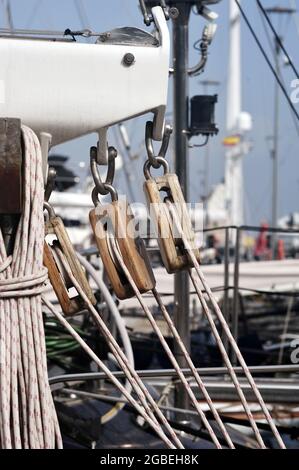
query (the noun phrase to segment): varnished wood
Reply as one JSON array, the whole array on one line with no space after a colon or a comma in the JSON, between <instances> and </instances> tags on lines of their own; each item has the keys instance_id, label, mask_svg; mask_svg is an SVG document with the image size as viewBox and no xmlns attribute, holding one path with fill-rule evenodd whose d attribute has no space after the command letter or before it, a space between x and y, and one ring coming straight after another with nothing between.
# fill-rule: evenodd
<instances>
[{"instance_id":1,"label":"varnished wood","mask_svg":"<svg viewBox=\"0 0 299 470\"><path fill-rule=\"evenodd\" d=\"M166 192L169 198L180 211L179 216L182 227L196 257L200 262L200 254L195 242L195 237L183 194L176 174L167 174L159 178L147 180L144 184L144 189L148 204L151 216L153 220L155 227L161 254L164 265L169 273L175 273L193 266L192 262L185 249L181 238L174 238L172 219L167 206L162 199L162 193Z\"/></svg>"},{"instance_id":2,"label":"varnished wood","mask_svg":"<svg viewBox=\"0 0 299 470\"><path fill-rule=\"evenodd\" d=\"M82 266L81 265L62 221L60 217L52 217L46 222L45 229L46 235L51 234L55 235L56 239L54 243L58 243L59 247L63 253L73 275L74 276L91 303L95 306L96 300L91 289ZM66 280L64 279L60 272L59 280L58 284L62 283L61 288L56 287L55 293L62 291ZM68 307L65 303L65 299L62 295L59 299L64 312L68 313L63 309ZM86 307L84 301L79 301L77 298L76 302L80 309L79 311ZM59 272L59 268L56 263L52 255L57 271ZM49 265L53 269L53 263ZM57 284L56 280L55 284Z\"/></svg>"},{"instance_id":3,"label":"varnished wood","mask_svg":"<svg viewBox=\"0 0 299 470\"><path fill-rule=\"evenodd\" d=\"M58 268L53 255L51 249L45 241L44 247L44 251L43 260L45 266L48 270L48 275L52 286L54 290L63 311L66 316L73 315L84 309L84 303L80 296L70 299L68 291L63 278Z\"/></svg>"},{"instance_id":4,"label":"varnished wood","mask_svg":"<svg viewBox=\"0 0 299 470\"><path fill-rule=\"evenodd\" d=\"M133 297L134 293L123 273L122 274L121 269L117 268L112 256L108 240L108 234L104 223L102 223L101 217L97 214L95 209L90 212L90 222L94 233L96 244L108 278L113 289L117 297L122 300Z\"/></svg>"},{"instance_id":5,"label":"varnished wood","mask_svg":"<svg viewBox=\"0 0 299 470\"><path fill-rule=\"evenodd\" d=\"M101 212L94 210L90 212L90 219L93 229L100 254L112 287L116 294L121 299L125 299L134 296L134 292L131 288L124 274L114 258L109 247L109 236L107 232L107 220L110 225L125 263L140 292L145 293L151 290L155 287L155 279L146 250L143 240L139 237L135 237L134 231L128 230L128 228L132 228L134 223L134 217L129 206L123 201L116 201L111 204L101 207Z\"/></svg>"}]
</instances>

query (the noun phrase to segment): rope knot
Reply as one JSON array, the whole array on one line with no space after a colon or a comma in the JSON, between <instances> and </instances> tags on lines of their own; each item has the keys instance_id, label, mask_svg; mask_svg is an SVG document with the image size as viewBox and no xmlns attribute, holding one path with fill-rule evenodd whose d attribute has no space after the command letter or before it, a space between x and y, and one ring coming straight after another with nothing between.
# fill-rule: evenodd
<instances>
[{"instance_id":1,"label":"rope knot","mask_svg":"<svg viewBox=\"0 0 299 470\"><path fill-rule=\"evenodd\" d=\"M16 298L37 296L43 293L47 288L45 284L48 278L48 274L47 269L43 267L38 273L28 275L20 277L5 279L0 280L0 299ZM5 262L0 265L0 273L6 270L10 265L12 261L10 256Z\"/></svg>"}]
</instances>

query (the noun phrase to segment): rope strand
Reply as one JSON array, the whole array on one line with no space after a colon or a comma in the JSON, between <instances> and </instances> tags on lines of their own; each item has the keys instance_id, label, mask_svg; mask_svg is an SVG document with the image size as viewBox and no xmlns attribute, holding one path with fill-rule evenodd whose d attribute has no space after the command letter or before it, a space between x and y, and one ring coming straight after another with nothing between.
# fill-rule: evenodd
<instances>
[{"instance_id":1,"label":"rope strand","mask_svg":"<svg viewBox=\"0 0 299 470\"><path fill-rule=\"evenodd\" d=\"M88 309L95 321L106 340L111 350L132 386L145 409L148 414L155 423L159 425L158 421L151 408L151 406L168 431L173 440L178 448L182 449L184 448L177 436L175 432L170 425L164 415L140 378L134 368L132 368L127 358L102 319L73 275L63 254L59 248L55 246L55 250L60 260L77 291L83 299L86 304ZM165 437L169 444L169 439L165 436Z\"/></svg>"},{"instance_id":2,"label":"rope strand","mask_svg":"<svg viewBox=\"0 0 299 470\"><path fill-rule=\"evenodd\" d=\"M44 283L48 275L43 265L44 222L43 217L43 184L41 148L38 139L30 128L23 126L22 131L25 151L24 158L24 204L17 232L12 256L7 256L2 234L0 230L0 381L0 447L8 449L50 449L63 447L56 414L48 381L45 341L41 305L41 294L44 290Z\"/></svg>"},{"instance_id":3,"label":"rope strand","mask_svg":"<svg viewBox=\"0 0 299 470\"><path fill-rule=\"evenodd\" d=\"M174 222L190 258L194 266L198 279L194 274L190 268L189 273L203 308L203 310L208 320L219 348L242 403L251 425L257 440L262 449L266 447L252 414L233 367L224 346L215 323L201 289L199 282L199 278L203 286L213 307L215 313L233 349L240 364L249 383L266 418L276 440L281 449L286 449L285 445L280 435L269 411L258 388L248 367L235 340L216 300L201 270L198 262L190 244L185 235L178 216L170 200L166 200L166 202Z\"/></svg>"}]
</instances>

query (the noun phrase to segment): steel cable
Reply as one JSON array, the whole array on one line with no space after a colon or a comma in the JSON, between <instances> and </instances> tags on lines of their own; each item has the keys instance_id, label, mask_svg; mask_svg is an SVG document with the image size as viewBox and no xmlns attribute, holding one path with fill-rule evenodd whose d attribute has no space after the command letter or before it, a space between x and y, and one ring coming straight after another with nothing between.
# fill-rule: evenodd
<instances>
[{"instance_id":1,"label":"steel cable","mask_svg":"<svg viewBox=\"0 0 299 470\"><path fill-rule=\"evenodd\" d=\"M287 90L285 89L284 85L279 76L276 72L274 67L273 66L258 37L246 14L239 1L235 0L236 3L255 41L262 54L268 65L271 71L279 85L289 105L298 121L299 121L299 114L296 109L296 108L288 94Z\"/></svg>"},{"instance_id":2,"label":"steel cable","mask_svg":"<svg viewBox=\"0 0 299 470\"><path fill-rule=\"evenodd\" d=\"M288 62L297 78L298 80L299 78L299 73L290 56L284 45L280 36L277 32L267 12L267 11L262 4L260 0L256 0L256 2L260 10L267 22L274 36L277 43L281 49L284 53L288 61Z\"/></svg>"}]
</instances>

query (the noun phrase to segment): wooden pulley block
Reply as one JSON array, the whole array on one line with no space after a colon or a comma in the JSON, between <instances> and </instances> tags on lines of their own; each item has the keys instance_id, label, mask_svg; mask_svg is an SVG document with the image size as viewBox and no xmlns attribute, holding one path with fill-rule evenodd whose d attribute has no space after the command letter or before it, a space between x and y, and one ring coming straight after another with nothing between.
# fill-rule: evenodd
<instances>
[{"instance_id":1,"label":"wooden pulley block","mask_svg":"<svg viewBox=\"0 0 299 470\"><path fill-rule=\"evenodd\" d=\"M106 205L101 205L90 212L90 220L99 252L111 285L117 297L122 300L133 297L135 294L117 261L110 246L109 237L114 236L125 264L140 292L145 293L153 289L156 283L143 240L140 237L134 238L134 217L128 204L122 200L118 200Z\"/></svg>"},{"instance_id":2,"label":"wooden pulley block","mask_svg":"<svg viewBox=\"0 0 299 470\"><path fill-rule=\"evenodd\" d=\"M183 240L175 230L175 224L173 223L171 214L163 199L166 193L169 200L173 203L185 235L198 261L200 261L200 253L195 241L195 236L190 218L180 184L176 174L165 173L165 175L157 178L150 178L144 182L144 190L147 200L149 206L150 214L153 219L163 262L165 267L170 274L193 267L193 264L184 246Z\"/></svg>"},{"instance_id":3,"label":"wooden pulley block","mask_svg":"<svg viewBox=\"0 0 299 470\"><path fill-rule=\"evenodd\" d=\"M53 248L45 241L44 250L44 264L48 270L49 278L63 311L67 315L73 315L85 309L86 305L84 301L80 295L76 295L75 297L71 297L71 288L75 289L59 260ZM55 239L53 245L57 244L64 255L72 273L90 301L95 306L96 300L90 287L84 271L78 259L72 244L62 221L58 216L53 216L45 223L45 235L55 235Z\"/></svg>"}]
</instances>

